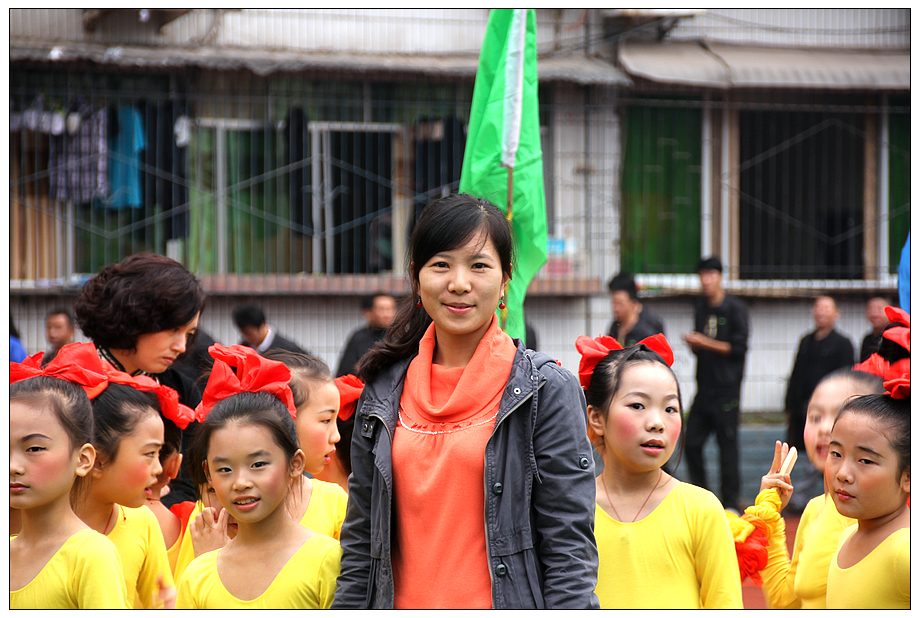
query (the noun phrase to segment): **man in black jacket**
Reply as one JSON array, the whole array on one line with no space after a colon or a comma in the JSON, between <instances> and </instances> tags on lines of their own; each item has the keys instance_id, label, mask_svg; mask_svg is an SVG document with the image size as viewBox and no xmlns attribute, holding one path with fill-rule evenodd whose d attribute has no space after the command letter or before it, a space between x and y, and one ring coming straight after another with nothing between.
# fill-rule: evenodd
<instances>
[{"instance_id":1,"label":"man in black jacket","mask_svg":"<svg viewBox=\"0 0 920 618\"><path fill-rule=\"evenodd\" d=\"M366 321L366 325L352 332L343 350L336 372L336 376L342 376L350 373L354 374L358 362L365 353L384 336L386 330L392 323L396 313L396 300L394 296L385 292L378 292L363 298L361 304L362 313Z\"/></svg>"},{"instance_id":2,"label":"man in black jacket","mask_svg":"<svg viewBox=\"0 0 920 618\"><path fill-rule=\"evenodd\" d=\"M709 257L699 261L698 270L703 296L696 301L694 316L695 329L682 337L697 357L697 393L690 410L685 439L688 472L692 484L707 488L703 454L703 446L710 433L715 432L719 450L721 477L721 501L726 509L742 510L739 501L740 479L738 452L738 432L740 417L740 393L747 347L749 324L747 307L741 300L726 293L722 286L722 263L718 257Z\"/></svg>"},{"instance_id":3,"label":"man in black jacket","mask_svg":"<svg viewBox=\"0 0 920 618\"><path fill-rule=\"evenodd\" d=\"M610 279L608 283L613 319L608 330L608 335L614 338L624 347L628 347L649 336L659 333L664 334L664 327L660 318L644 308L638 297L638 287L633 276L629 273L621 272Z\"/></svg>"},{"instance_id":4,"label":"man in black jacket","mask_svg":"<svg viewBox=\"0 0 920 618\"><path fill-rule=\"evenodd\" d=\"M839 315L835 300L829 296L818 296L814 302L812 312L815 329L800 340L791 375L788 382L785 402L788 424L786 440L790 446L794 446L801 452L804 447L803 435L808 402L814 389L823 377L837 369L852 366L854 362L854 347L850 339L835 329Z\"/></svg>"},{"instance_id":5,"label":"man in black jacket","mask_svg":"<svg viewBox=\"0 0 920 618\"><path fill-rule=\"evenodd\" d=\"M238 343L255 349L261 354L270 349L281 349L304 354L308 352L294 342L282 336L267 323L263 310L257 305L248 304L237 306L233 311L233 319L234 323L242 335L242 340Z\"/></svg>"}]
</instances>

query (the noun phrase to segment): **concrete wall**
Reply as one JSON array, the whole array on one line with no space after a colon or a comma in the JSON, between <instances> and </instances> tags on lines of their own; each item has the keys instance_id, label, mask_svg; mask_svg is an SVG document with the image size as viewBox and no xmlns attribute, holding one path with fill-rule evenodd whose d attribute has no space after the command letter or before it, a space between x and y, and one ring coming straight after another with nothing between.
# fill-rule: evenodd
<instances>
[{"instance_id":1,"label":"concrete wall","mask_svg":"<svg viewBox=\"0 0 920 618\"><path fill-rule=\"evenodd\" d=\"M468 54L478 56L488 20L489 9L258 9L196 9L172 21L160 30L154 25L155 16L147 23L139 22L139 11L122 9L102 16L90 33L83 26L82 9L14 9L10 11L10 33L12 37L67 42L90 42L113 45L188 46L334 52L427 54ZM541 9L537 11L538 29L538 44L541 50L584 48L588 9Z\"/></svg>"},{"instance_id":2,"label":"concrete wall","mask_svg":"<svg viewBox=\"0 0 920 618\"><path fill-rule=\"evenodd\" d=\"M881 8L845 9L841 8L813 9L785 9L767 8L749 9L727 8L710 8L698 16L680 20L679 25L669 33L669 38L679 40L704 38L712 41L797 47L861 48L910 48L910 10Z\"/></svg>"}]
</instances>

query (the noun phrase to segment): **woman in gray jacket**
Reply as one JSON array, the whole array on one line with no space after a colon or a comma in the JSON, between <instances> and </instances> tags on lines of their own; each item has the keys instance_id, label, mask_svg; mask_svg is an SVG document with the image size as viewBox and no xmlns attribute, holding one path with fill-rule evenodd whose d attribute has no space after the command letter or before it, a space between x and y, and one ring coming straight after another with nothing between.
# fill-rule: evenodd
<instances>
[{"instance_id":1,"label":"woman in gray jacket","mask_svg":"<svg viewBox=\"0 0 920 618\"><path fill-rule=\"evenodd\" d=\"M593 532L595 490L592 452L586 434L584 397L576 378L545 355L528 350L499 329L495 308L504 308L504 292L511 275L512 239L510 226L498 207L462 193L437 200L425 208L410 239L411 298L405 301L384 340L363 357L358 370L367 383L356 412L347 516L341 532L343 555L333 608L594 608L598 557Z\"/></svg>"}]
</instances>

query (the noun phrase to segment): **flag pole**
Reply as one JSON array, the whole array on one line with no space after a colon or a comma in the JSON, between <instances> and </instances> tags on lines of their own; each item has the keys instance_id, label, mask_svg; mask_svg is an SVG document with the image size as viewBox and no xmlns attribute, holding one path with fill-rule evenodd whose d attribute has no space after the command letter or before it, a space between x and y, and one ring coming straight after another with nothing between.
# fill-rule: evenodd
<instances>
[{"instance_id":1,"label":"flag pole","mask_svg":"<svg viewBox=\"0 0 920 618\"><path fill-rule=\"evenodd\" d=\"M513 176L514 168L509 165L508 169L507 207L506 219L510 222L512 220L513 212Z\"/></svg>"},{"instance_id":2,"label":"flag pole","mask_svg":"<svg viewBox=\"0 0 920 618\"><path fill-rule=\"evenodd\" d=\"M508 172L507 203L506 219L510 222L512 221L513 213L513 175L514 169L512 165L507 167ZM508 310L507 306L500 310L501 323L500 324L501 330L506 331L508 314Z\"/></svg>"}]
</instances>

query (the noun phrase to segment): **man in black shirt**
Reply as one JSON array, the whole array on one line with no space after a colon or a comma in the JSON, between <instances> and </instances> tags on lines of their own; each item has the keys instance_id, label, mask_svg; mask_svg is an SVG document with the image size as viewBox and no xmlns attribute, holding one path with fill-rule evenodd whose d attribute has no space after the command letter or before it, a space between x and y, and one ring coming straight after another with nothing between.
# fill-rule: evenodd
<instances>
[{"instance_id":1,"label":"man in black shirt","mask_svg":"<svg viewBox=\"0 0 920 618\"><path fill-rule=\"evenodd\" d=\"M793 367L789 380L785 400L785 407L788 418L787 442L790 446L794 446L801 452L804 447L803 435L808 402L814 389L823 377L837 369L851 366L855 363L853 343L846 337L834 328L839 315L834 299L828 296L820 296L815 299L812 312L815 325L815 330L805 335L800 341Z\"/></svg>"},{"instance_id":2,"label":"man in black shirt","mask_svg":"<svg viewBox=\"0 0 920 618\"><path fill-rule=\"evenodd\" d=\"M632 274L622 272L609 279L608 288L610 294L613 319L608 330L608 335L614 338L624 347L628 347L649 336L659 333L664 333L664 329L661 319L644 308L638 297L638 288Z\"/></svg>"},{"instance_id":3,"label":"man in black shirt","mask_svg":"<svg viewBox=\"0 0 920 618\"><path fill-rule=\"evenodd\" d=\"M685 440L688 472L692 484L707 488L703 454L703 446L710 433L715 432L720 457L721 483L721 499L724 507L740 511L742 507L739 502L740 479L738 455L738 431L740 416L740 393L747 347L749 324L747 307L740 299L726 294L722 286L722 264L718 257L709 257L699 261L698 270L703 297L697 300L694 315L695 330L684 335L684 339L697 357L697 393L690 410Z\"/></svg>"},{"instance_id":4,"label":"man in black shirt","mask_svg":"<svg viewBox=\"0 0 920 618\"><path fill-rule=\"evenodd\" d=\"M891 304L888 299L880 296L874 296L868 299L866 306L866 317L871 326L871 330L864 337L861 344L859 358L859 362L863 362L873 353L878 351L878 347L882 338L882 333L888 324L888 320L883 308Z\"/></svg>"},{"instance_id":5,"label":"man in black shirt","mask_svg":"<svg viewBox=\"0 0 920 618\"><path fill-rule=\"evenodd\" d=\"M361 309L367 325L352 332L345 346L336 371L336 376L340 376L355 372L358 361L367 351L383 337L387 329L393 322L396 311L396 299L390 294L383 292L378 292L362 299Z\"/></svg>"}]
</instances>

